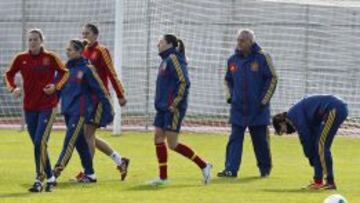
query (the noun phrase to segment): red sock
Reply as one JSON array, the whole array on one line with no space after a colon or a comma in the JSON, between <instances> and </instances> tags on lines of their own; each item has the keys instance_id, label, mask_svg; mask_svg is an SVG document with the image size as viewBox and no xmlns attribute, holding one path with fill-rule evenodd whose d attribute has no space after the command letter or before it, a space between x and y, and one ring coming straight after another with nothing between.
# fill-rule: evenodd
<instances>
[{"instance_id":1,"label":"red sock","mask_svg":"<svg viewBox=\"0 0 360 203\"><path fill-rule=\"evenodd\" d=\"M156 148L156 153L159 165L159 175L160 179L167 179L167 149L165 143L157 143L159 144L155 144Z\"/></svg>"},{"instance_id":2,"label":"red sock","mask_svg":"<svg viewBox=\"0 0 360 203\"><path fill-rule=\"evenodd\" d=\"M175 151L190 159L194 162L202 169L206 167L206 162L205 162L198 156L195 153L191 148L183 144L179 143L178 143L174 150Z\"/></svg>"}]
</instances>

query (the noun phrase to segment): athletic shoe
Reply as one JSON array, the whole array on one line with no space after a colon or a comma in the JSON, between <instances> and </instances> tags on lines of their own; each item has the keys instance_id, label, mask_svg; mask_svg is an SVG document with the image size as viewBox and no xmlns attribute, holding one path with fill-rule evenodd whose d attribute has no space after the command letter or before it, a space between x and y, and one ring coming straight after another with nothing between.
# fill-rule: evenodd
<instances>
[{"instance_id":1,"label":"athletic shoe","mask_svg":"<svg viewBox=\"0 0 360 203\"><path fill-rule=\"evenodd\" d=\"M81 171L81 172L78 173L75 177L71 178L70 177L70 181L76 182L80 182L78 181L81 180L85 175L85 173Z\"/></svg>"},{"instance_id":2,"label":"athletic shoe","mask_svg":"<svg viewBox=\"0 0 360 203\"><path fill-rule=\"evenodd\" d=\"M222 171L217 173L217 176L220 177L235 178L237 177L237 174L231 172L231 171L224 170Z\"/></svg>"},{"instance_id":3,"label":"athletic shoe","mask_svg":"<svg viewBox=\"0 0 360 203\"><path fill-rule=\"evenodd\" d=\"M77 180L78 183L96 183L97 181L97 179L96 178L92 178L89 176L85 174L81 179Z\"/></svg>"},{"instance_id":4,"label":"athletic shoe","mask_svg":"<svg viewBox=\"0 0 360 203\"><path fill-rule=\"evenodd\" d=\"M45 187L45 191L48 192L52 192L55 187L57 184L57 182L55 181L51 181L53 182L47 182Z\"/></svg>"},{"instance_id":5,"label":"athletic shoe","mask_svg":"<svg viewBox=\"0 0 360 203\"><path fill-rule=\"evenodd\" d=\"M307 190L318 190L323 189L321 188L325 185L323 183L319 183L313 182L312 183L302 188L302 189Z\"/></svg>"},{"instance_id":6,"label":"athletic shoe","mask_svg":"<svg viewBox=\"0 0 360 203\"><path fill-rule=\"evenodd\" d=\"M31 188L28 189L29 192L38 193L38 192L42 192L43 188L43 184L39 181L35 181Z\"/></svg>"},{"instance_id":7,"label":"athletic shoe","mask_svg":"<svg viewBox=\"0 0 360 203\"><path fill-rule=\"evenodd\" d=\"M207 163L205 168L202 169L203 179L205 185L209 183L210 183L211 177L211 169L213 168L212 164L208 163Z\"/></svg>"},{"instance_id":8,"label":"athletic shoe","mask_svg":"<svg viewBox=\"0 0 360 203\"><path fill-rule=\"evenodd\" d=\"M131 160L125 157L124 157L120 159L122 160L121 165L117 166L117 168L119 171L121 175L121 181L124 181L127 175L129 165L130 161Z\"/></svg>"},{"instance_id":9,"label":"athletic shoe","mask_svg":"<svg viewBox=\"0 0 360 203\"><path fill-rule=\"evenodd\" d=\"M155 178L155 179L148 182L146 183L151 186L155 186L160 187L168 185L168 180L166 179L161 179L159 177Z\"/></svg>"},{"instance_id":10,"label":"athletic shoe","mask_svg":"<svg viewBox=\"0 0 360 203\"><path fill-rule=\"evenodd\" d=\"M334 182L334 184L329 184L327 183L323 185L321 189L326 190L336 190L337 188Z\"/></svg>"}]
</instances>

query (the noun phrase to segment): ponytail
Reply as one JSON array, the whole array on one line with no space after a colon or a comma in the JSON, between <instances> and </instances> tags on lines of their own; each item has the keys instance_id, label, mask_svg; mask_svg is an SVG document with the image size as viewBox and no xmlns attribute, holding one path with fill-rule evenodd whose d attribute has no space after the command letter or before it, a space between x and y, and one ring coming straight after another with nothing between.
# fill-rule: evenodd
<instances>
[{"instance_id":1,"label":"ponytail","mask_svg":"<svg viewBox=\"0 0 360 203\"><path fill-rule=\"evenodd\" d=\"M181 54L185 55L185 46L182 40L178 38L177 40L178 44L176 48L177 48L177 49Z\"/></svg>"},{"instance_id":2,"label":"ponytail","mask_svg":"<svg viewBox=\"0 0 360 203\"><path fill-rule=\"evenodd\" d=\"M185 55L185 46L182 40L176 37L175 35L171 34L166 34L163 36L165 40L168 44L173 44L171 45L179 51L179 52Z\"/></svg>"}]
</instances>

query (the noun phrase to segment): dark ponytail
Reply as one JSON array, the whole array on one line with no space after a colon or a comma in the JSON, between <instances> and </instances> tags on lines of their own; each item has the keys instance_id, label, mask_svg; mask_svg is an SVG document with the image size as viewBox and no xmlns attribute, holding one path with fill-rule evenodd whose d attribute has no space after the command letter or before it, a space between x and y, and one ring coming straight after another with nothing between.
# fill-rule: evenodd
<instances>
[{"instance_id":1,"label":"dark ponytail","mask_svg":"<svg viewBox=\"0 0 360 203\"><path fill-rule=\"evenodd\" d=\"M169 44L173 44L171 45L176 48L179 52L185 55L185 46L182 40L176 37L175 35L171 34L165 34L164 37L165 41Z\"/></svg>"},{"instance_id":2,"label":"dark ponytail","mask_svg":"<svg viewBox=\"0 0 360 203\"><path fill-rule=\"evenodd\" d=\"M185 55L185 46L182 40L180 39L177 40L178 42L177 50L184 55Z\"/></svg>"}]
</instances>

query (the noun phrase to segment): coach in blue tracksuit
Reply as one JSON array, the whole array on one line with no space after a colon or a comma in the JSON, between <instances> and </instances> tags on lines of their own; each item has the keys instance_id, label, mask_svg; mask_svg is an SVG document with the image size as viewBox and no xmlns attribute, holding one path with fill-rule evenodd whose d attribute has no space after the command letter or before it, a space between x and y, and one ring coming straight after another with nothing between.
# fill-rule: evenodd
<instances>
[{"instance_id":1,"label":"coach in blue tracksuit","mask_svg":"<svg viewBox=\"0 0 360 203\"><path fill-rule=\"evenodd\" d=\"M76 40L71 40L67 49L67 54L69 58L67 64L70 74L69 78L61 92L61 109L64 116L67 129L63 147L60 155L54 170L56 176L59 176L61 171L65 168L71 157L75 145L80 156L82 164L85 170L85 175L81 180L81 182L96 182L96 178L94 172L92 164L92 158L86 140L85 140L83 127L85 123L91 122L93 111L94 113L93 95L96 95L100 102L103 112L107 112L108 115L106 120L112 121L113 115L112 105L111 105L108 94L96 71L94 67L90 66L87 60L81 56L81 53L84 48L83 42Z\"/></svg>"},{"instance_id":2,"label":"coach in blue tracksuit","mask_svg":"<svg viewBox=\"0 0 360 203\"><path fill-rule=\"evenodd\" d=\"M268 124L270 124L270 110L269 103L277 84L277 76L270 56L261 49L255 41L253 31L249 30L243 30L238 32L238 43L236 51L228 60L227 69L225 78L226 86L228 90L228 97L227 101L231 104L230 118L231 128L231 133L226 150L226 154L225 169L217 174L220 177L236 177L240 166L242 153L244 134L247 127L249 129L261 177L267 177L270 173L272 165L268 129Z\"/></svg>"},{"instance_id":3,"label":"coach in blue tracksuit","mask_svg":"<svg viewBox=\"0 0 360 203\"><path fill-rule=\"evenodd\" d=\"M308 158L310 164L314 169L314 182L305 188L308 189L336 189L334 178L332 157L330 149L335 135L340 126L346 118L348 114L347 104L341 99L332 95L312 95L314 96L305 97L290 108L288 112L284 112L274 116L273 123L276 133L280 135L284 133L289 134L297 131L302 145L305 156ZM326 184L323 184L323 176L326 176Z\"/></svg>"}]
</instances>

